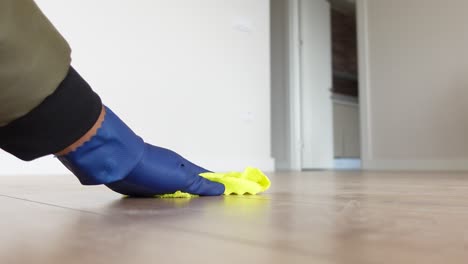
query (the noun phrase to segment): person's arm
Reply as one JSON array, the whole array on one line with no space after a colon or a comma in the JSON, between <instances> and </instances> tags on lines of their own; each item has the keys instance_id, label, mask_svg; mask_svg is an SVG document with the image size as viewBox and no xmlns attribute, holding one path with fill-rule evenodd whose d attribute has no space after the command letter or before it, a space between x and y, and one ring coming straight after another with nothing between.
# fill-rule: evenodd
<instances>
[{"instance_id":1,"label":"person's arm","mask_svg":"<svg viewBox=\"0 0 468 264\"><path fill-rule=\"evenodd\" d=\"M42 13L32 0L0 0L0 148L23 160L28 161L54 153L62 163L85 185L104 184L113 190L122 194L136 196L150 196L180 191L202 195L220 195L225 191L224 185L203 179L198 174L209 171L188 161L173 151L147 144L139 137L107 107L103 105L100 98L70 64L70 50L66 42Z\"/></svg>"},{"instance_id":2,"label":"person's arm","mask_svg":"<svg viewBox=\"0 0 468 264\"><path fill-rule=\"evenodd\" d=\"M70 65L71 61L71 50L68 44L32 0L0 0L0 148L23 160L32 160L43 156L61 151L79 139L94 125L100 114L102 107L101 99L77 73Z\"/></svg>"},{"instance_id":3,"label":"person's arm","mask_svg":"<svg viewBox=\"0 0 468 264\"><path fill-rule=\"evenodd\" d=\"M0 98L0 126L3 126L20 117L25 115L42 102L44 98L52 94L67 74L71 60L70 55L71 51L68 44L47 19L32 0L0 0L0 87L1 91ZM34 92L31 92L31 87L34 87Z\"/></svg>"}]
</instances>

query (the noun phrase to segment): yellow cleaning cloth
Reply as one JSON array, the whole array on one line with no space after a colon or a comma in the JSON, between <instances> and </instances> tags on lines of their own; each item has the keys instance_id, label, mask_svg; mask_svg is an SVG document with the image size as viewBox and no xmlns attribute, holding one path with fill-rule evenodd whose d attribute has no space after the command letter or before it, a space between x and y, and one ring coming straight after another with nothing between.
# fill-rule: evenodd
<instances>
[{"instance_id":1,"label":"yellow cleaning cloth","mask_svg":"<svg viewBox=\"0 0 468 264\"><path fill-rule=\"evenodd\" d=\"M260 170L256 168L251 167L247 167L244 172L213 173L203 173L199 175L203 177L212 181L221 183L225 185L225 190L224 195L236 194L238 195L251 194L255 194L266 191L270 187L271 183L267 176ZM184 198L197 197L194 195L178 191L175 193L155 196L161 198Z\"/></svg>"},{"instance_id":2,"label":"yellow cleaning cloth","mask_svg":"<svg viewBox=\"0 0 468 264\"><path fill-rule=\"evenodd\" d=\"M212 181L221 183L225 185L225 195L236 194L240 195L247 194L255 194L266 191L270 186L270 181L266 175L262 173L262 171L256 168L251 167L247 167L244 172L214 173L203 173L199 175L203 177Z\"/></svg>"}]
</instances>

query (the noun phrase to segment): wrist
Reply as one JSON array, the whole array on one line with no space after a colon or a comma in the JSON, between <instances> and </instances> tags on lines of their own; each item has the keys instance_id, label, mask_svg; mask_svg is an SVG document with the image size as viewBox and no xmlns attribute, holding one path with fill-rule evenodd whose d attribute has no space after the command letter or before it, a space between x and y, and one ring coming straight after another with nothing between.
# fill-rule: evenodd
<instances>
[{"instance_id":1,"label":"wrist","mask_svg":"<svg viewBox=\"0 0 468 264\"><path fill-rule=\"evenodd\" d=\"M100 117L93 127L78 141L66 148L63 152L70 151L66 154L56 156L80 181L84 185L92 185L105 184L121 180L129 174L141 160L144 151L145 145L144 141L138 136L120 119L109 108L105 107L105 112L101 113Z\"/></svg>"},{"instance_id":2,"label":"wrist","mask_svg":"<svg viewBox=\"0 0 468 264\"><path fill-rule=\"evenodd\" d=\"M105 116L105 109L103 105L99 116L96 122L83 136L73 143L64 149L54 154L57 156L61 156L66 155L71 152L75 150L86 142L90 140L94 135L96 135L97 131L101 126L104 120Z\"/></svg>"}]
</instances>

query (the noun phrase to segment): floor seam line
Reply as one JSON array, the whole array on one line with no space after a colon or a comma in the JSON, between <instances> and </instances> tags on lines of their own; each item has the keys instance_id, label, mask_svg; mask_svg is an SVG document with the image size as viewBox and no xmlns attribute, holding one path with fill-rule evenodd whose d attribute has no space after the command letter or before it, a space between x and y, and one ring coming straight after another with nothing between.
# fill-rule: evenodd
<instances>
[{"instance_id":1,"label":"floor seam line","mask_svg":"<svg viewBox=\"0 0 468 264\"><path fill-rule=\"evenodd\" d=\"M84 210L57 205L49 203L41 202L28 199L11 196L0 194L0 197L2 197L17 200L44 205L59 208L73 211L86 213L90 214L103 216L105 214L101 214L96 212Z\"/></svg>"}]
</instances>

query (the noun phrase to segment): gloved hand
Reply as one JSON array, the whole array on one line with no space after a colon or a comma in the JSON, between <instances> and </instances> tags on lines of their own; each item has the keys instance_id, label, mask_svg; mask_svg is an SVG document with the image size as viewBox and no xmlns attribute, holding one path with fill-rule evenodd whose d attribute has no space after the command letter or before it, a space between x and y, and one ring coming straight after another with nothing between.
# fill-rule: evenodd
<instances>
[{"instance_id":1,"label":"gloved hand","mask_svg":"<svg viewBox=\"0 0 468 264\"><path fill-rule=\"evenodd\" d=\"M96 135L72 152L58 158L64 165L76 175L82 184L87 185L104 184L111 189L119 193L132 196L149 197L160 194L166 194L180 191L198 195L211 196L220 195L224 193L225 188L223 184L210 181L198 175L209 171L190 162L173 151L147 144L117 117L110 109L106 107L104 120Z\"/></svg>"}]
</instances>

